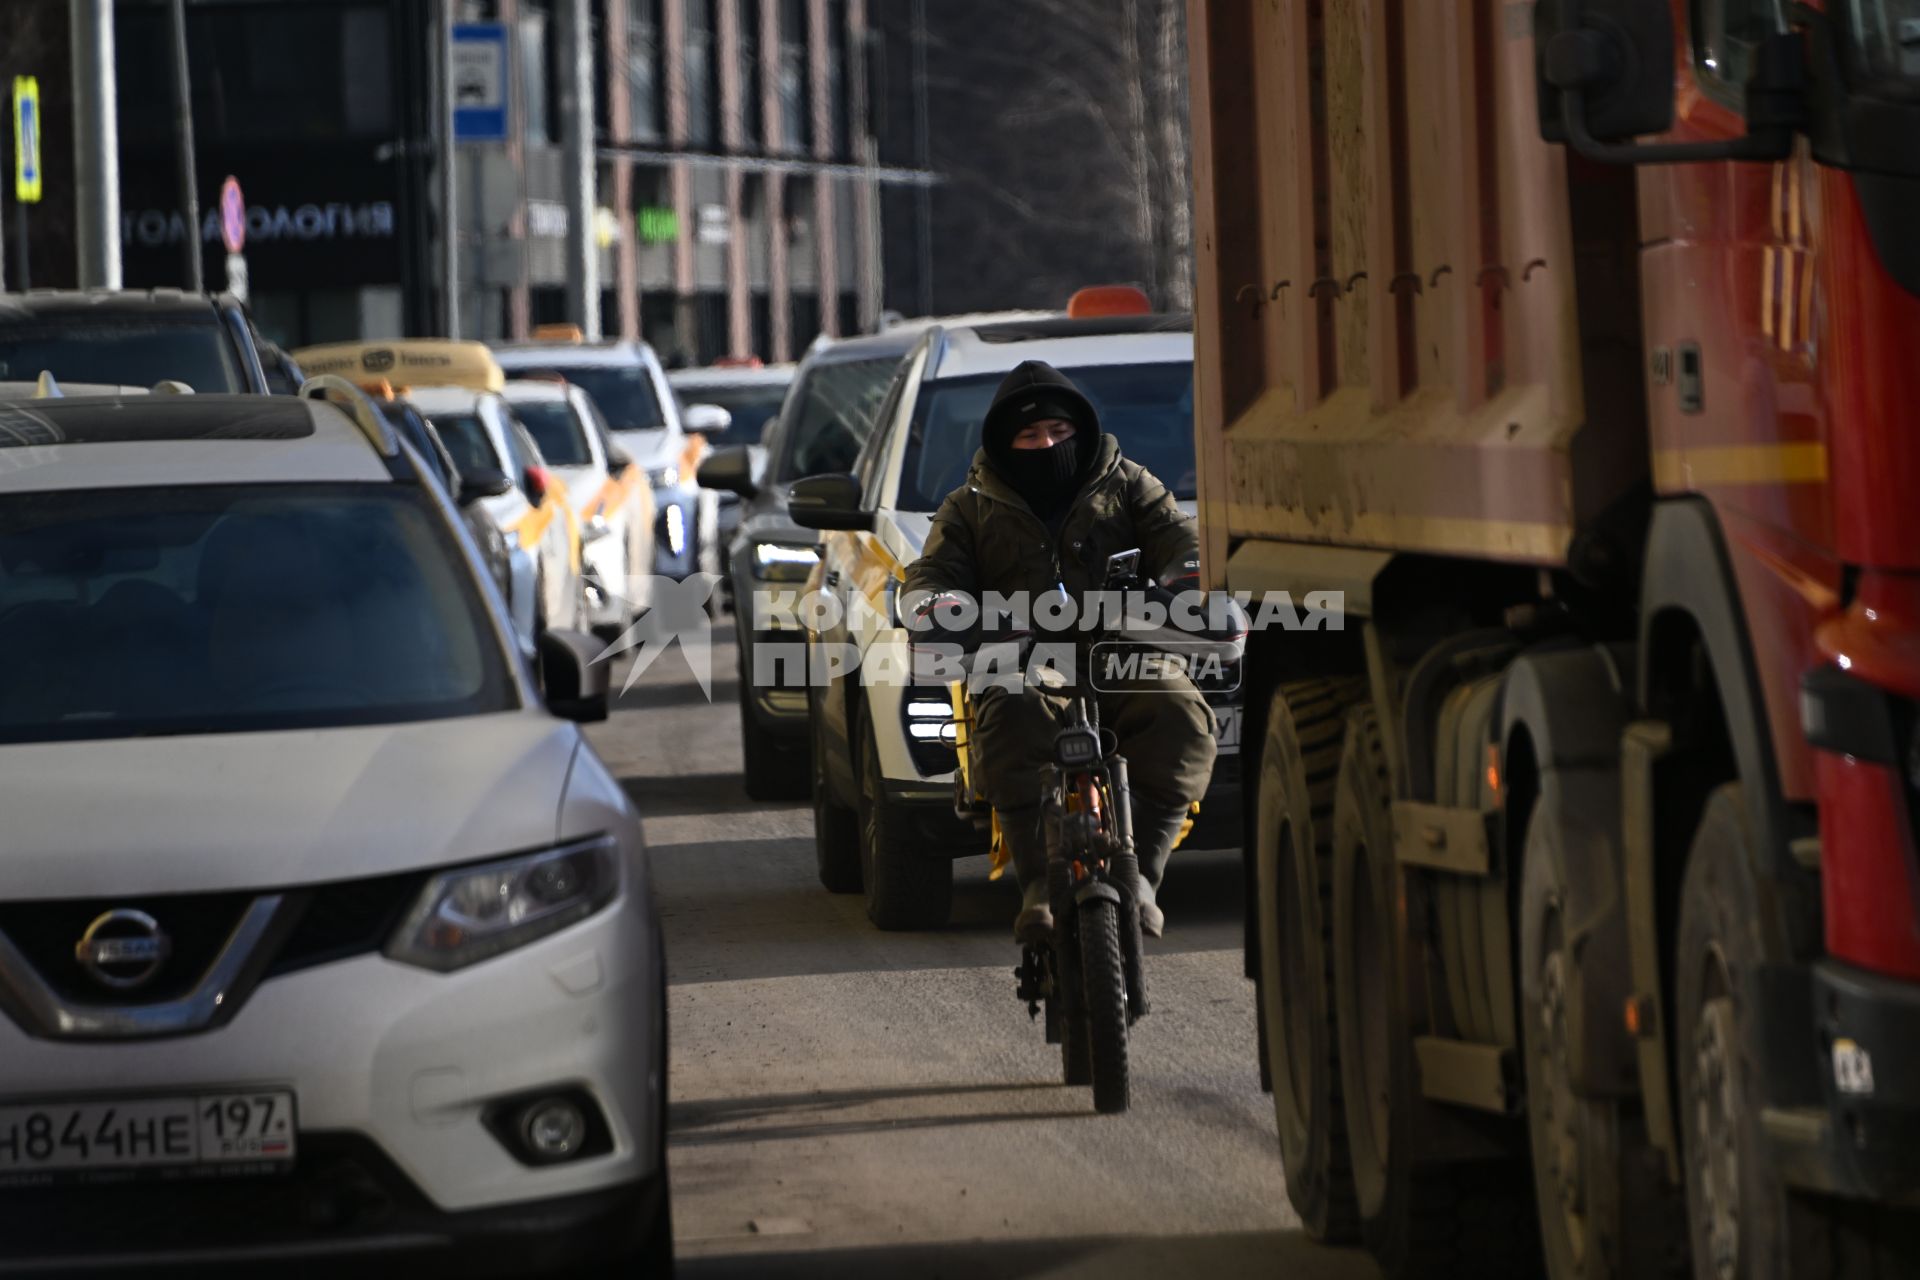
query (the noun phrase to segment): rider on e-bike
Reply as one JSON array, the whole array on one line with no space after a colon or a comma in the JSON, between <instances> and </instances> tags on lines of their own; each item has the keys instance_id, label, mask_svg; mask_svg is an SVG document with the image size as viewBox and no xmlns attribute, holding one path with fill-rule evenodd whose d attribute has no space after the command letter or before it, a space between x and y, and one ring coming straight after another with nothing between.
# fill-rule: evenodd
<instances>
[{"instance_id":1,"label":"rider on e-bike","mask_svg":"<svg viewBox=\"0 0 1920 1280\"><path fill-rule=\"evenodd\" d=\"M1117 440L1103 432L1092 404L1066 376L1043 362L1028 360L1004 378L984 419L981 446L966 480L939 507L921 556L906 571L903 596L923 619L954 594L977 601L988 593L1039 600L1062 589L1078 600L1102 589L1109 556L1138 548L1140 577L1177 590L1197 585L1198 544L1195 528L1164 484L1140 465L1123 458ZM1014 931L1021 943L1044 942L1052 933L1042 799L1051 775L1055 737L1065 721L1074 691L1092 695L1101 725L1115 735L1130 772L1134 838L1141 874L1141 931L1158 938L1165 920L1154 899L1183 824L1209 781L1216 751L1212 712L1186 675L1159 671L1092 687L1082 651L1074 689L984 688L974 698L973 748L1024 898ZM1078 633L1064 638L1084 643L1094 637Z\"/></svg>"}]
</instances>

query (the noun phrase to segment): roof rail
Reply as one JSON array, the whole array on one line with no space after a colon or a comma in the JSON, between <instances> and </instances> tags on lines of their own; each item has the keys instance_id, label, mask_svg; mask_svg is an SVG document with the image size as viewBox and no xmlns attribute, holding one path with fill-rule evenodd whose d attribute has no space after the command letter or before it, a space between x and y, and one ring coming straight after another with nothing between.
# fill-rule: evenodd
<instances>
[{"instance_id":1,"label":"roof rail","mask_svg":"<svg viewBox=\"0 0 1920 1280\"><path fill-rule=\"evenodd\" d=\"M400 453L398 436L370 396L351 381L337 374L318 374L308 378L297 391L300 398L327 401L341 406L346 410L369 441L383 457L395 457Z\"/></svg>"},{"instance_id":2,"label":"roof rail","mask_svg":"<svg viewBox=\"0 0 1920 1280\"><path fill-rule=\"evenodd\" d=\"M189 395L194 394L194 390L190 385L183 381L172 379L165 379L155 383L151 389L151 394L158 395Z\"/></svg>"}]
</instances>

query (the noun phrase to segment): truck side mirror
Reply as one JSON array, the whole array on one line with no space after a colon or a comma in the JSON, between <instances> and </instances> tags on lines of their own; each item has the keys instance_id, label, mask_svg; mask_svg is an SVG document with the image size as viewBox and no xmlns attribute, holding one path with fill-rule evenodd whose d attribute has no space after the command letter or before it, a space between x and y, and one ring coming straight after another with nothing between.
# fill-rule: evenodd
<instances>
[{"instance_id":1,"label":"truck side mirror","mask_svg":"<svg viewBox=\"0 0 1920 1280\"><path fill-rule=\"evenodd\" d=\"M1771 35L1757 49L1746 98L1748 135L1733 140L1674 144L1631 144L1620 140L1668 130L1674 122L1674 38L1672 9L1667 0L1537 0L1534 9L1537 108L1541 135L1547 142L1567 144L1585 158L1606 163L1641 164L1738 160L1772 162L1790 155L1795 132L1805 126L1807 73L1802 39L1790 32Z\"/></svg>"}]
</instances>

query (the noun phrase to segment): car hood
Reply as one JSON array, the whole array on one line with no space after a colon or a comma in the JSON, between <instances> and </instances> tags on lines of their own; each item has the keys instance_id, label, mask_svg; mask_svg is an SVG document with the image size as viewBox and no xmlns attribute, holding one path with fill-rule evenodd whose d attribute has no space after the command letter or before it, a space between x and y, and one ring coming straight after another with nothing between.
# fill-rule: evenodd
<instances>
[{"instance_id":1,"label":"car hood","mask_svg":"<svg viewBox=\"0 0 1920 1280\"><path fill-rule=\"evenodd\" d=\"M604 477L598 469L591 466L579 466L549 468L566 488L570 506L577 512L597 497L604 483Z\"/></svg>"},{"instance_id":2,"label":"car hood","mask_svg":"<svg viewBox=\"0 0 1920 1280\"><path fill-rule=\"evenodd\" d=\"M651 471L658 468L679 463L682 448L679 435L667 427L636 430L619 430L612 433L614 440L631 459L645 470Z\"/></svg>"},{"instance_id":3,"label":"car hood","mask_svg":"<svg viewBox=\"0 0 1920 1280\"><path fill-rule=\"evenodd\" d=\"M567 773L582 740L574 726L533 711L386 726L0 746L0 900L130 895L273 887L374 875L540 846L555 840Z\"/></svg>"}]
</instances>

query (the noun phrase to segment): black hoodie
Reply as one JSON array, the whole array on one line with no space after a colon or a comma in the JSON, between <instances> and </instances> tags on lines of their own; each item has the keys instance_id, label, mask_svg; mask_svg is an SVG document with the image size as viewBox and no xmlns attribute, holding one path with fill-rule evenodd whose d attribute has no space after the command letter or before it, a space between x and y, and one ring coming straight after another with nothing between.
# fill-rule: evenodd
<instances>
[{"instance_id":1,"label":"black hoodie","mask_svg":"<svg viewBox=\"0 0 1920 1280\"><path fill-rule=\"evenodd\" d=\"M982 446L993 469L1055 533L1097 458L1102 432L1094 405L1067 376L1044 362L1029 360L1019 365L1003 379L983 420ZM1059 418L1075 425L1073 438L1046 450L1016 450L1011 439L1026 425L1045 418Z\"/></svg>"}]
</instances>

